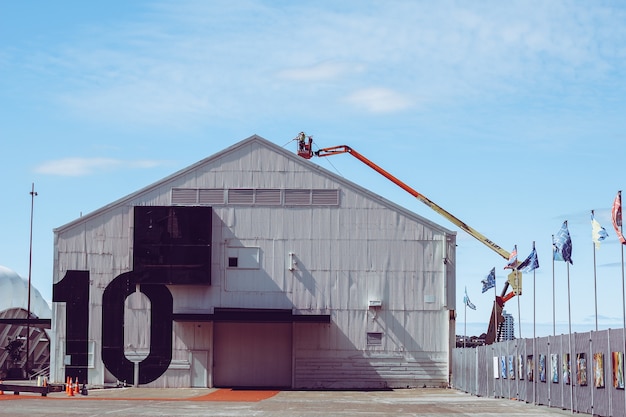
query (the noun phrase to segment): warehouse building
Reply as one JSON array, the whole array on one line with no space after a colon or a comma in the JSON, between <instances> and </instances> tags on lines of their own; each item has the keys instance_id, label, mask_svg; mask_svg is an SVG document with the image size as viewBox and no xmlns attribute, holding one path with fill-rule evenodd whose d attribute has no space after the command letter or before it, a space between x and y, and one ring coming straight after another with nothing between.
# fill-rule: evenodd
<instances>
[{"instance_id":1,"label":"warehouse building","mask_svg":"<svg viewBox=\"0 0 626 417\"><path fill-rule=\"evenodd\" d=\"M449 380L451 350L455 341L455 232L446 229L264 139L255 135L168 177L55 230L53 303L52 380L63 381L67 375L96 386L123 381L129 384L154 387L276 387L300 389L325 389L446 386Z\"/></svg>"}]
</instances>

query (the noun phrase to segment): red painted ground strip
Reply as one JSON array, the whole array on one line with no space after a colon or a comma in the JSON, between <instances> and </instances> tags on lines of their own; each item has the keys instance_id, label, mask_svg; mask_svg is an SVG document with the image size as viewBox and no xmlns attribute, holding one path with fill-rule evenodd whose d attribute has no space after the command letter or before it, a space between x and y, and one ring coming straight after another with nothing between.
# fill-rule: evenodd
<instances>
[{"instance_id":1,"label":"red painted ground strip","mask_svg":"<svg viewBox=\"0 0 626 417\"><path fill-rule=\"evenodd\" d=\"M223 389L219 389L203 396L190 398L193 401L212 401L235 402L257 402L268 399L278 394L281 391L271 390L243 390Z\"/></svg>"},{"instance_id":2,"label":"red painted ground strip","mask_svg":"<svg viewBox=\"0 0 626 417\"><path fill-rule=\"evenodd\" d=\"M124 400L129 401L210 401L233 402L259 402L270 398L281 392L277 390L244 390L222 389L217 390L205 395L187 398L149 398L99 397L82 396L78 395L74 397L45 397L38 395L15 395L4 392L4 395L0 395L0 401L7 400L35 399L46 400L85 400L108 401L120 401Z\"/></svg>"}]
</instances>

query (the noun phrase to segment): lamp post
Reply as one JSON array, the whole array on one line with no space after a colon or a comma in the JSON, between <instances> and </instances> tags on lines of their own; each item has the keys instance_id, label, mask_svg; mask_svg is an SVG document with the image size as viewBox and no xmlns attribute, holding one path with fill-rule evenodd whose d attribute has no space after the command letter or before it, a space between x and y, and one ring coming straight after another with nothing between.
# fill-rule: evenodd
<instances>
[{"instance_id":1,"label":"lamp post","mask_svg":"<svg viewBox=\"0 0 626 417\"><path fill-rule=\"evenodd\" d=\"M34 183L32 183L32 188L30 193L31 197L30 229L29 252L28 286L27 305L27 318L26 323L27 323L26 346L26 360L25 364L26 378L29 379L29 368L30 346L30 326L31 304L31 294L32 260L32 246L33 224L34 201L34 197L38 195L35 191Z\"/></svg>"}]
</instances>

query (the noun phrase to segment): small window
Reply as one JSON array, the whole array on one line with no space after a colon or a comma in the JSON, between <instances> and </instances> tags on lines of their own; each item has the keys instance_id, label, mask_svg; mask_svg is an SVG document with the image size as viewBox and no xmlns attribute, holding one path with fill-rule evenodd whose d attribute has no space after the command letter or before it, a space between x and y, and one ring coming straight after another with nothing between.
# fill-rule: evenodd
<instances>
[{"instance_id":1,"label":"small window","mask_svg":"<svg viewBox=\"0 0 626 417\"><path fill-rule=\"evenodd\" d=\"M260 248L256 247L229 247L227 250L228 264L228 268L251 269L260 269Z\"/></svg>"},{"instance_id":2,"label":"small window","mask_svg":"<svg viewBox=\"0 0 626 417\"><path fill-rule=\"evenodd\" d=\"M382 345L382 333L378 332L368 332L367 335L367 345Z\"/></svg>"}]
</instances>

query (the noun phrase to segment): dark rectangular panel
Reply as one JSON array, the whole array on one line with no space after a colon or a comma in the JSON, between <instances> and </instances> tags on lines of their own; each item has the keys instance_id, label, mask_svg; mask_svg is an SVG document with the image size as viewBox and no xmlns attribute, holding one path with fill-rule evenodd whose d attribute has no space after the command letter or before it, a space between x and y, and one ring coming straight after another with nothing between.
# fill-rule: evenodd
<instances>
[{"instance_id":1,"label":"dark rectangular panel","mask_svg":"<svg viewBox=\"0 0 626 417\"><path fill-rule=\"evenodd\" d=\"M211 279L212 207L135 206L134 211L134 236L133 269L137 274L140 283L185 284L199 284L210 285Z\"/></svg>"}]
</instances>

